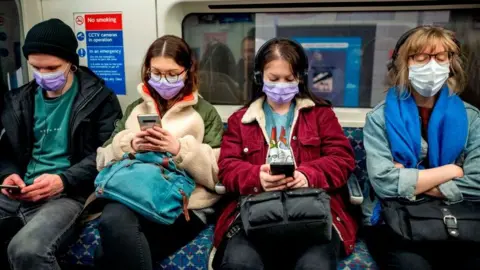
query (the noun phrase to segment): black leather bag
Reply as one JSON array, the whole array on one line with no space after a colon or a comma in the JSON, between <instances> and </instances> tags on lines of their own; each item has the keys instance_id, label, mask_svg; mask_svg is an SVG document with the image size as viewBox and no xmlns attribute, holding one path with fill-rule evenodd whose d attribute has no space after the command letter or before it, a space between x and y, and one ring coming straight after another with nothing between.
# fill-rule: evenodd
<instances>
[{"instance_id":1,"label":"black leather bag","mask_svg":"<svg viewBox=\"0 0 480 270\"><path fill-rule=\"evenodd\" d=\"M387 200L382 202L383 216L386 223L392 231L405 240L412 241L458 241L475 242L480 243L480 202L465 201L460 203L448 205L441 200L431 199L426 199L418 202L409 202L397 200Z\"/></svg>"},{"instance_id":2,"label":"black leather bag","mask_svg":"<svg viewBox=\"0 0 480 270\"><path fill-rule=\"evenodd\" d=\"M243 227L248 238L254 241L286 241L290 240L310 242L317 242L330 241L332 232L332 218L330 208L330 198L324 190L311 188L301 188L287 191L264 192L260 194L247 196L242 198L240 208L240 215Z\"/></svg>"}]
</instances>

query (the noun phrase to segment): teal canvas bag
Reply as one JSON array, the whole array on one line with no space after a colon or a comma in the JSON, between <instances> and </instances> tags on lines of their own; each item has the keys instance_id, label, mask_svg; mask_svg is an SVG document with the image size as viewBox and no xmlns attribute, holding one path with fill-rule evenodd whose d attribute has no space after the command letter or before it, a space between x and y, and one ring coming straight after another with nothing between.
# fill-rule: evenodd
<instances>
[{"instance_id":1,"label":"teal canvas bag","mask_svg":"<svg viewBox=\"0 0 480 270\"><path fill-rule=\"evenodd\" d=\"M95 191L97 198L103 198L120 202L148 219L158 223L168 225L173 224L183 211L185 218L189 220L187 208L188 204L188 200L195 187L195 182L185 171L177 167L170 153L144 152L146 153L129 154L125 154L121 160L109 163L98 175L94 182L95 186Z\"/></svg>"}]
</instances>

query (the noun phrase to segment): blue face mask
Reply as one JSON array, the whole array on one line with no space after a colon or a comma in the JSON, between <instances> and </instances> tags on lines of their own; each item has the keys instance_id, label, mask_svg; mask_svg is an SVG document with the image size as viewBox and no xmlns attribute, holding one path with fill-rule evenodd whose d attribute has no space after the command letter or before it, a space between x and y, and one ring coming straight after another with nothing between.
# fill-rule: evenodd
<instances>
[{"instance_id":1,"label":"blue face mask","mask_svg":"<svg viewBox=\"0 0 480 270\"><path fill-rule=\"evenodd\" d=\"M263 87L263 92L266 94L267 98L278 104L284 104L290 102L299 92L298 82L284 83L273 82L269 82L265 81Z\"/></svg>"}]
</instances>

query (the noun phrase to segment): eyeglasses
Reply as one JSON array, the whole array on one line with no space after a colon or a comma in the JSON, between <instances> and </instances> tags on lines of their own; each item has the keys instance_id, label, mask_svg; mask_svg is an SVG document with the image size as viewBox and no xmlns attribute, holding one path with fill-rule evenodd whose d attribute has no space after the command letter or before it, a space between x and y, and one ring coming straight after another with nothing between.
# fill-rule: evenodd
<instances>
[{"instance_id":1,"label":"eyeglasses","mask_svg":"<svg viewBox=\"0 0 480 270\"><path fill-rule=\"evenodd\" d=\"M149 69L150 77L151 79L158 82L164 77L168 83L175 83L179 81L181 77L181 75L187 71L186 69L181 72L177 74L156 74L150 71Z\"/></svg>"},{"instance_id":2,"label":"eyeglasses","mask_svg":"<svg viewBox=\"0 0 480 270\"><path fill-rule=\"evenodd\" d=\"M415 63L422 64L428 64L433 56L437 63L444 64L442 63L447 63L453 55L453 53L452 52L444 51L445 52L440 52L436 54L419 53L410 55L409 57L413 59Z\"/></svg>"}]
</instances>

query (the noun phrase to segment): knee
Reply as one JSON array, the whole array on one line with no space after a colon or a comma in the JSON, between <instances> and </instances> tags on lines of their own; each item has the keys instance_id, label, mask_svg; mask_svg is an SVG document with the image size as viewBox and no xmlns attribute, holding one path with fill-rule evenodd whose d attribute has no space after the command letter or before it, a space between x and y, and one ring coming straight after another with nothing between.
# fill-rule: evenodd
<instances>
[{"instance_id":1,"label":"knee","mask_svg":"<svg viewBox=\"0 0 480 270\"><path fill-rule=\"evenodd\" d=\"M316 254L311 254L305 255L298 259L298 260L295 265L295 270L306 270L325 269L336 270L337 268L337 260L335 256L331 256L328 254L323 254L320 252Z\"/></svg>"},{"instance_id":2,"label":"knee","mask_svg":"<svg viewBox=\"0 0 480 270\"><path fill-rule=\"evenodd\" d=\"M264 270L263 265L254 264L253 262L245 261L239 262L241 261L223 261L219 269L220 270Z\"/></svg>"},{"instance_id":3,"label":"knee","mask_svg":"<svg viewBox=\"0 0 480 270\"><path fill-rule=\"evenodd\" d=\"M119 203L113 202L107 204L103 210L101 215L99 219L99 223L98 227L100 232L108 232L116 229L122 227L138 226L138 219L135 213L127 207Z\"/></svg>"},{"instance_id":4,"label":"knee","mask_svg":"<svg viewBox=\"0 0 480 270\"><path fill-rule=\"evenodd\" d=\"M10 242L7 249L7 252L9 260L13 265L21 261L23 264L27 262L33 262L29 265L33 265L37 258L41 258L49 255L49 251L48 247L44 244L40 243L37 239L33 238L26 239L22 237L14 237Z\"/></svg>"},{"instance_id":5,"label":"knee","mask_svg":"<svg viewBox=\"0 0 480 270\"><path fill-rule=\"evenodd\" d=\"M386 265L387 269L411 270L412 269L430 269L432 268L429 261L421 255L414 252L400 251L396 251L394 252L389 252L386 258Z\"/></svg>"},{"instance_id":6,"label":"knee","mask_svg":"<svg viewBox=\"0 0 480 270\"><path fill-rule=\"evenodd\" d=\"M98 228L103 244L107 245L111 238L114 242L125 237L133 232L139 232L139 227L138 218L134 212L127 207L119 203L110 203L105 206L100 217L99 222Z\"/></svg>"},{"instance_id":7,"label":"knee","mask_svg":"<svg viewBox=\"0 0 480 270\"><path fill-rule=\"evenodd\" d=\"M226 249L221 262L219 269L226 270L264 270L264 265L260 256L257 252L248 248L240 246L230 247Z\"/></svg>"}]
</instances>

